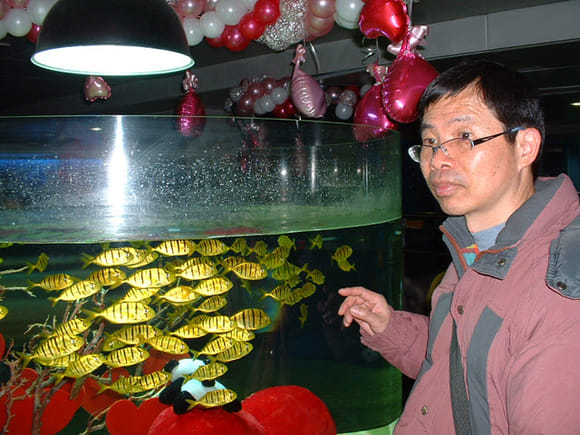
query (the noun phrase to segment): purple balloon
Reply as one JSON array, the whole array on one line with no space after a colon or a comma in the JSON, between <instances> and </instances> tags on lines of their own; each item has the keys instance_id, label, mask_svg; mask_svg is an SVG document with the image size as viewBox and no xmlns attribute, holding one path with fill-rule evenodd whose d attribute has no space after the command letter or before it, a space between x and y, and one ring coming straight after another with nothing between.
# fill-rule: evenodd
<instances>
[{"instance_id":1,"label":"purple balloon","mask_svg":"<svg viewBox=\"0 0 580 435\"><path fill-rule=\"evenodd\" d=\"M384 109L382 103L382 86L379 84L374 84L364 95L356 108L353 121L353 130L355 139L360 142L365 142L371 139L381 137L387 134L389 130L397 130L397 124L390 119ZM373 128L365 127L366 126L374 127Z\"/></svg>"}]
</instances>

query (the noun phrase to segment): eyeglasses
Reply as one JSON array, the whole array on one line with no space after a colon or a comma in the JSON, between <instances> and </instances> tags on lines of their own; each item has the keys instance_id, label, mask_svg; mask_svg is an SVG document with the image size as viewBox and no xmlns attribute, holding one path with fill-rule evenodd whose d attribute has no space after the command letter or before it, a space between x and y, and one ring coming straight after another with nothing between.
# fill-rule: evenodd
<instances>
[{"instance_id":1,"label":"eyeglasses","mask_svg":"<svg viewBox=\"0 0 580 435\"><path fill-rule=\"evenodd\" d=\"M499 133L474 140L470 138L452 138L438 145L431 145L423 144L411 146L408 150L409 155L413 161L419 163L423 160L431 158L440 148L446 157L451 155L455 158L459 158L463 154L473 149L473 147L503 135L519 131L524 129L524 127L515 127ZM429 154L428 150L432 150L432 154Z\"/></svg>"}]
</instances>

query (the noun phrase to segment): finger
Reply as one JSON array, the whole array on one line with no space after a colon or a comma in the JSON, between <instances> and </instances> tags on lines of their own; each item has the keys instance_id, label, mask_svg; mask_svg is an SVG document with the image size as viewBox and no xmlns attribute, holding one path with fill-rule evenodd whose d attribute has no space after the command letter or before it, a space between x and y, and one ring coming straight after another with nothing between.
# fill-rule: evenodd
<instances>
[{"instance_id":1,"label":"finger","mask_svg":"<svg viewBox=\"0 0 580 435\"><path fill-rule=\"evenodd\" d=\"M338 293L343 296L362 296L368 293L369 291L363 287L359 286L354 286L356 287L348 287L342 288L338 290Z\"/></svg>"}]
</instances>

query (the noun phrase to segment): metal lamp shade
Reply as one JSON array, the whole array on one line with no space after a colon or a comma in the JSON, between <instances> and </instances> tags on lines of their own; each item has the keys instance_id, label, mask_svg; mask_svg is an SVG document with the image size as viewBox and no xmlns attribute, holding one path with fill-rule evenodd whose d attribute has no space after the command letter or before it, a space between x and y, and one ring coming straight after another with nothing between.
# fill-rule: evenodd
<instances>
[{"instance_id":1,"label":"metal lamp shade","mask_svg":"<svg viewBox=\"0 0 580 435\"><path fill-rule=\"evenodd\" d=\"M30 60L37 66L56 71L85 75L122 76L170 73L187 69L194 64L180 19L170 5L165 0L59 0L51 9L43 22L38 38L35 53Z\"/></svg>"}]
</instances>

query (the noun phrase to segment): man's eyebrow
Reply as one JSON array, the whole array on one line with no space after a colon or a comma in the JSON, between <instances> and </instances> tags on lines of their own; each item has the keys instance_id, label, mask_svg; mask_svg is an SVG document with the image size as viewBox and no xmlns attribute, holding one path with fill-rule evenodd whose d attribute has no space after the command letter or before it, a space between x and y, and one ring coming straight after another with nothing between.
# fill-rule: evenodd
<instances>
[{"instance_id":1,"label":"man's eyebrow","mask_svg":"<svg viewBox=\"0 0 580 435\"><path fill-rule=\"evenodd\" d=\"M460 116L453 118L447 122L448 125L456 123L468 122L473 120L473 117L470 115L462 115L464 116ZM429 123L422 123L420 127L421 132L428 129L433 129L436 127L435 126Z\"/></svg>"}]
</instances>

